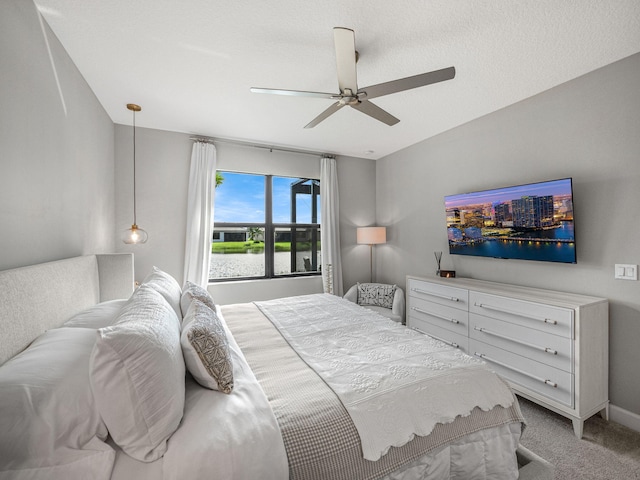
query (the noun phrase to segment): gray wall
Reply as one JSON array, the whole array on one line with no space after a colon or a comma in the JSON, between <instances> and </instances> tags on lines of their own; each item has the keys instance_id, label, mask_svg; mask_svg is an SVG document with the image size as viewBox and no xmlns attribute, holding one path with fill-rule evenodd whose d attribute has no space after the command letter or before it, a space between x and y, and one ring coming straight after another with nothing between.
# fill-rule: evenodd
<instances>
[{"instance_id":1,"label":"gray wall","mask_svg":"<svg viewBox=\"0 0 640 480\"><path fill-rule=\"evenodd\" d=\"M137 220L139 226L149 233L148 243L140 245L125 245L119 239L120 233L130 227L133 218L132 205L132 126L115 125L116 213L116 251L134 253L137 280L141 281L154 265L168 272L181 282L183 277L188 182L192 141L190 135L143 128L136 129ZM369 252L367 246L355 246L355 226L374 224L375 217L375 161L348 157L337 157L341 209L340 220L341 236L343 243L343 276L346 288L357 281L367 281L369 273ZM219 170L224 170L320 178L320 156L300 154L242 146L221 142L216 145ZM322 291L321 277L310 279L279 280L275 282L255 281L220 283L212 285L208 288L220 303L234 303Z\"/></svg>"},{"instance_id":2,"label":"gray wall","mask_svg":"<svg viewBox=\"0 0 640 480\"><path fill-rule=\"evenodd\" d=\"M610 299L610 396L612 404L640 415L640 282L614 280L614 263L640 264L640 78L640 53L621 61L377 161L377 222L388 227L388 244L378 247L377 266L381 280L404 285L406 274L434 275L436 267L433 251L444 251L442 269L455 269L460 276L601 296ZM578 264L573 265L455 256L448 255L443 196L451 194L573 176Z\"/></svg>"},{"instance_id":3,"label":"gray wall","mask_svg":"<svg viewBox=\"0 0 640 480\"><path fill-rule=\"evenodd\" d=\"M121 234L133 224L133 127L116 124L115 129L115 182L117 195L115 201L116 218L115 243L117 252L132 252L134 256L136 281L142 281L154 265L173 276L181 283L183 274L186 222L187 189L189 178L189 164L192 144L188 135L136 127L136 174L137 224L150 235L146 244L126 245L121 241ZM145 106L142 104L142 111L136 115L138 120L144 115Z\"/></svg>"},{"instance_id":4,"label":"gray wall","mask_svg":"<svg viewBox=\"0 0 640 480\"><path fill-rule=\"evenodd\" d=\"M113 252L114 202L113 124L63 48L39 14L31 1L3 0L0 4L0 270L25 265L84 254Z\"/></svg>"},{"instance_id":5,"label":"gray wall","mask_svg":"<svg viewBox=\"0 0 640 480\"><path fill-rule=\"evenodd\" d=\"M370 275L370 246L356 244L356 227L375 225L376 183L376 162L366 159L343 157L339 157L337 161L339 182L340 210L340 229L344 292L358 282L368 282ZM374 282L376 277L375 260L377 253L374 246Z\"/></svg>"}]
</instances>

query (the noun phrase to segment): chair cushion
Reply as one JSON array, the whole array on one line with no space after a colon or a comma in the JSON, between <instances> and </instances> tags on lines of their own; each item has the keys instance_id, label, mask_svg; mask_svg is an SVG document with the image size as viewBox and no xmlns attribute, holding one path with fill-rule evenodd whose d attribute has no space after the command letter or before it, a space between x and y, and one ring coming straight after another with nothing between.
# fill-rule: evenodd
<instances>
[{"instance_id":1,"label":"chair cushion","mask_svg":"<svg viewBox=\"0 0 640 480\"><path fill-rule=\"evenodd\" d=\"M358 289L357 304L364 306L369 305L383 307L389 309L393 307L394 296L397 286L393 285L374 283L358 283Z\"/></svg>"}]
</instances>

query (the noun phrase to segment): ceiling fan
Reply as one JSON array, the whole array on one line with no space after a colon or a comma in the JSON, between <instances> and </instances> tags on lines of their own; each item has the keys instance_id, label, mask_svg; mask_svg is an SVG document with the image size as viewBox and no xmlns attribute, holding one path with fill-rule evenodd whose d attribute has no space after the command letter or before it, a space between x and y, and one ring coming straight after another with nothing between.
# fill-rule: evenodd
<instances>
[{"instance_id":1,"label":"ceiling fan","mask_svg":"<svg viewBox=\"0 0 640 480\"><path fill-rule=\"evenodd\" d=\"M390 126L399 122L400 120L368 100L375 98L455 78L455 68L451 67L366 87L359 89L357 85L356 64L358 57L358 53L355 48L355 38L354 31L348 28L337 27L333 29L336 54L338 83L340 92L336 94L328 93L251 87L250 91L254 93L260 93L332 99L337 101L321 113L303 128L310 128L314 127L344 106L349 106Z\"/></svg>"}]
</instances>

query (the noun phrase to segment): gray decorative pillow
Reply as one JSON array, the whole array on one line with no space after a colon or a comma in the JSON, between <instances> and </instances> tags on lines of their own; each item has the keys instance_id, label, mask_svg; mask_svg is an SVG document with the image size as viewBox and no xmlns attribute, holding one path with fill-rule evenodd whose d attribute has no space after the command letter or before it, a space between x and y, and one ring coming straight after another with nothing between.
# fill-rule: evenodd
<instances>
[{"instance_id":1,"label":"gray decorative pillow","mask_svg":"<svg viewBox=\"0 0 640 480\"><path fill-rule=\"evenodd\" d=\"M197 299L193 299L185 317L181 337L181 343L184 359L188 370L199 384L207 388L220 391L227 394L231 393L234 385L232 360L227 337L223 326L215 311Z\"/></svg>"},{"instance_id":2,"label":"gray decorative pillow","mask_svg":"<svg viewBox=\"0 0 640 480\"><path fill-rule=\"evenodd\" d=\"M394 297L397 286L393 285L374 283L358 283L357 302L360 305L378 306L392 309Z\"/></svg>"},{"instance_id":3,"label":"gray decorative pillow","mask_svg":"<svg viewBox=\"0 0 640 480\"><path fill-rule=\"evenodd\" d=\"M213 299L206 289L189 281L186 281L182 289L182 293L180 301L180 305L183 317L185 317L193 299L197 299L215 311L216 307Z\"/></svg>"}]
</instances>

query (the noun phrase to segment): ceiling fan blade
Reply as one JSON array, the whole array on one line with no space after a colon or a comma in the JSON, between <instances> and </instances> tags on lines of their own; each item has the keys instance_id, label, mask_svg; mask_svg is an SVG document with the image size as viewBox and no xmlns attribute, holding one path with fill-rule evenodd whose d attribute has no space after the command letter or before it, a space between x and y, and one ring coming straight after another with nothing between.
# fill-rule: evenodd
<instances>
[{"instance_id":1,"label":"ceiling fan blade","mask_svg":"<svg viewBox=\"0 0 640 480\"><path fill-rule=\"evenodd\" d=\"M397 124L400 120L387 112L381 108L372 103L367 100L363 100L355 104L350 105L357 110L370 116L375 119L380 121L390 126Z\"/></svg>"},{"instance_id":2,"label":"ceiling fan blade","mask_svg":"<svg viewBox=\"0 0 640 480\"><path fill-rule=\"evenodd\" d=\"M251 87L250 90L253 93L261 93L283 95L304 97L325 98L333 99L340 98L339 94L326 93L322 92L314 92L293 90L277 89L262 88L256 87Z\"/></svg>"},{"instance_id":3,"label":"ceiling fan blade","mask_svg":"<svg viewBox=\"0 0 640 480\"><path fill-rule=\"evenodd\" d=\"M419 87L452 79L455 77L455 66L417 75L396 80L378 84L360 89L358 93L366 92L366 99L370 99Z\"/></svg>"},{"instance_id":4,"label":"ceiling fan blade","mask_svg":"<svg viewBox=\"0 0 640 480\"><path fill-rule=\"evenodd\" d=\"M347 89L351 91L354 96L357 91L356 56L355 43L355 35L353 30L340 27L334 27L334 41L336 53L337 71L338 82L341 94L344 94Z\"/></svg>"},{"instance_id":5,"label":"ceiling fan blade","mask_svg":"<svg viewBox=\"0 0 640 480\"><path fill-rule=\"evenodd\" d=\"M329 107L320 114L303 128L312 128L314 127L344 106L344 105L339 102L336 102Z\"/></svg>"}]
</instances>

